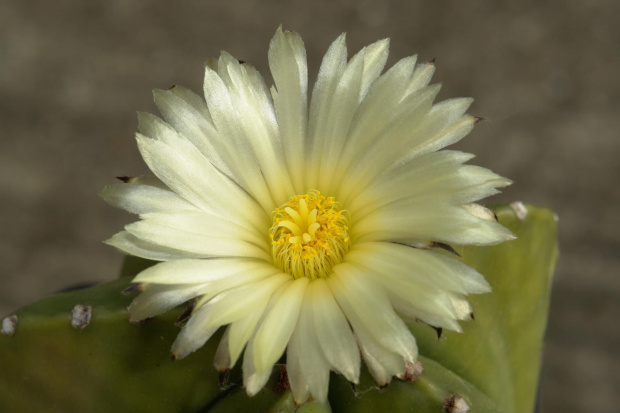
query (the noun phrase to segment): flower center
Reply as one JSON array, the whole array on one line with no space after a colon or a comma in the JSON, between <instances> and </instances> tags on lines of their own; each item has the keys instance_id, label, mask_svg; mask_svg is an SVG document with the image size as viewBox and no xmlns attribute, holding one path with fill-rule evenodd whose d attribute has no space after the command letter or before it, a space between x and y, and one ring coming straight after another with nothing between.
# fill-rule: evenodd
<instances>
[{"instance_id":1,"label":"flower center","mask_svg":"<svg viewBox=\"0 0 620 413\"><path fill-rule=\"evenodd\" d=\"M275 210L273 214L273 224L269 231L272 242L272 253L275 264L284 271L296 278L306 277L312 279L328 277L334 265L338 264L349 250L350 242L347 231L349 218L347 212L340 209L339 204L335 202L333 197L325 197L318 191L292 197L286 204Z\"/></svg>"}]
</instances>

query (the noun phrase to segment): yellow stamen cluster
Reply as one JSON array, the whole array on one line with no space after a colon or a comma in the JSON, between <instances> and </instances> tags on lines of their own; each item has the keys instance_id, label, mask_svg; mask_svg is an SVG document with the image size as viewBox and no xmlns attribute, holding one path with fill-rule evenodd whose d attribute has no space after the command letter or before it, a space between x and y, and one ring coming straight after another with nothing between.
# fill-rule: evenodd
<instances>
[{"instance_id":1,"label":"yellow stamen cluster","mask_svg":"<svg viewBox=\"0 0 620 413\"><path fill-rule=\"evenodd\" d=\"M347 232L349 219L347 212L341 210L339 204L335 202L333 197L325 197L318 191L312 191L304 195L299 195L291 198L288 203L275 210L273 216L273 225L270 229L270 235L272 242L272 251L274 262L279 268L297 278L306 277L310 279L325 278L329 276L334 265L338 264L349 250L350 240Z\"/></svg>"}]
</instances>

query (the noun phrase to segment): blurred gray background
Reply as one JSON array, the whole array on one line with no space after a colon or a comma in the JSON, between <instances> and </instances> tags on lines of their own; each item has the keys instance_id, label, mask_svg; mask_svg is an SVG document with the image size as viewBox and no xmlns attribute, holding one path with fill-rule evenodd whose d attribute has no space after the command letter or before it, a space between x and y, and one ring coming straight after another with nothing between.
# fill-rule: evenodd
<instances>
[{"instance_id":1,"label":"blurred gray background","mask_svg":"<svg viewBox=\"0 0 620 413\"><path fill-rule=\"evenodd\" d=\"M134 175L146 172L133 139L137 110L155 111L150 90L180 84L201 92L204 60L225 50L267 72L267 46L278 24L302 34L308 51L311 75L315 75L322 55L335 37L346 30L350 53L379 38L392 37L390 62L417 52L422 60L438 59L435 81L445 82L440 97L473 96L476 100L470 113L488 118L458 148L477 154L476 162L514 180L515 184L490 202L519 200L549 207L559 214L561 257L555 280L542 379L544 412L612 412L620 382L620 333L618 326L620 287L620 220L618 209L620 202L620 115L620 4L617 0L477 1L280 1L274 0L220 1L0 1L0 316L73 284L114 279L121 265L121 255L100 242L132 220L131 216L106 205L96 194L117 175Z\"/></svg>"}]
</instances>

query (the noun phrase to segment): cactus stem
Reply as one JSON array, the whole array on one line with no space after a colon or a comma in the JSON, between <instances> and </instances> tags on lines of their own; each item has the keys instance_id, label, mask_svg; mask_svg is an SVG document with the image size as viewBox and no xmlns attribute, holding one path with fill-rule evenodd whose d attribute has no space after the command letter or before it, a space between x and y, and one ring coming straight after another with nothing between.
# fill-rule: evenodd
<instances>
[{"instance_id":1,"label":"cactus stem","mask_svg":"<svg viewBox=\"0 0 620 413\"><path fill-rule=\"evenodd\" d=\"M1 333L9 336L13 336L15 333L17 328L18 316L16 315L12 315L5 317L2 322L2 324Z\"/></svg>"},{"instance_id":2,"label":"cactus stem","mask_svg":"<svg viewBox=\"0 0 620 413\"><path fill-rule=\"evenodd\" d=\"M77 304L72 310L72 315L71 324L73 328L82 329L86 328L90 324L92 317L92 306L88 306Z\"/></svg>"},{"instance_id":3,"label":"cactus stem","mask_svg":"<svg viewBox=\"0 0 620 413\"><path fill-rule=\"evenodd\" d=\"M424 370L422 363L419 360L414 363L407 361L405 362L406 364L405 376L402 380L406 382L412 383L418 380L418 379L422 374Z\"/></svg>"},{"instance_id":4,"label":"cactus stem","mask_svg":"<svg viewBox=\"0 0 620 413\"><path fill-rule=\"evenodd\" d=\"M519 220L523 222L526 218L528 214L528 212L527 208L523 203L519 201L516 201L510 204L511 209L512 208L516 215Z\"/></svg>"},{"instance_id":5,"label":"cactus stem","mask_svg":"<svg viewBox=\"0 0 620 413\"><path fill-rule=\"evenodd\" d=\"M462 396L457 394L451 393L446 399L443 407L443 411L449 413L464 413L469 411L470 407Z\"/></svg>"}]
</instances>

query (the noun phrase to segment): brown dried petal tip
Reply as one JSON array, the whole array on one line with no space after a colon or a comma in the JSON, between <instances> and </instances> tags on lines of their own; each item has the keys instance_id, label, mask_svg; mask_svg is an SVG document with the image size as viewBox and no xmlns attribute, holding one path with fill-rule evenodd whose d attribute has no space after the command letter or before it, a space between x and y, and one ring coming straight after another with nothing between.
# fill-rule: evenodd
<instances>
[{"instance_id":1,"label":"brown dried petal tip","mask_svg":"<svg viewBox=\"0 0 620 413\"><path fill-rule=\"evenodd\" d=\"M288 378L287 370L285 365L281 365L278 380L274 388L274 391L278 393L282 393L290 389L290 386Z\"/></svg>"},{"instance_id":2,"label":"brown dried petal tip","mask_svg":"<svg viewBox=\"0 0 620 413\"><path fill-rule=\"evenodd\" d=\"M193 300L189 302L188 303L186 309L179 317L175 322L175 325L180 326L181 326L189 319L193 312L195 307L196 302L197 301Z\"/></svg>"},{"instance_id":3,"label":"brown dried petal tip","mask_svg":"<svg viewBox=\"0 0 620 413\"><path fill-rule=\"evenodd\" d=\"M460 257L460 254L451 246L447 244L439 242L434 242L430 245L433 247L441 248L442 249L449 252L454 255Z\"/></svg>"},{"instance_id":4,"label":"brown dried petal tip","mask_svg":"<svg viewBox=\"0 0 620 413\"><path fill-rule=\"evenodd\" d=\"M140 283L136 283L130 285L121 291L121 294L126 295L128 295L134 292L142 290L141 289L141 285Z\"/></svg>"}]
</instances>

